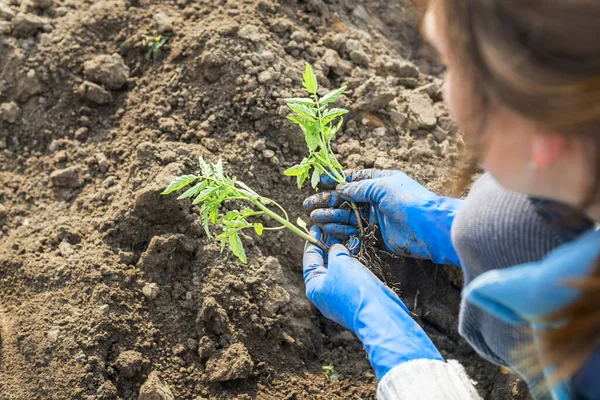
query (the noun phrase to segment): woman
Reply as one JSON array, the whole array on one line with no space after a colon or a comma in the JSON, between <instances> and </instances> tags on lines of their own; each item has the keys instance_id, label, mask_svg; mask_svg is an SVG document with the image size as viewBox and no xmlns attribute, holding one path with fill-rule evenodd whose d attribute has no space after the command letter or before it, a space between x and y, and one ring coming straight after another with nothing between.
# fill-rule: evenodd
<instances>
[{"instance_id":1,"label":"woman","mask_svg":"<svg viewBox=\"0 0 600 400\"><path fill-rule=\"evenodd\" d=\"M349 183L307 199L304 203L316 225L311 232L332 245L328 255L309 243L305 248L304 269L308 297L325 316L345 326L361 338L379 381L379 399L463 399L480 398L464 372L456 363L446 362L421 328L413 321L402 301L338 244L357 232L352 213L338 206L346 200L369 205L371 222L379 225L384 247L393 253L461 265L465 278L459 331L480 354L496 364L508 366L525 379L536 399L600 399L600 232L594 228L600 219L600 3L596 0L432 0L424 19L424 33L446 64L445 101L486 173L475 183L465 201L434 195L400 171L362 170L349 176Z\"/></svg>"}]
</instances>

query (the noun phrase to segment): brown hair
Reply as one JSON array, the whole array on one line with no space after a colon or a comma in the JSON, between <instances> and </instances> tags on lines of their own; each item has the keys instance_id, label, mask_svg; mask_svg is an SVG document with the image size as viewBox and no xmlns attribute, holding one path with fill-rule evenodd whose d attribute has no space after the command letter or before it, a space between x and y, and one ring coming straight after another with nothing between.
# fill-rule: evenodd
<instances>
[{"instance_id":1,"label":"brown hair","mask_svg":"<svg viewBox=\"0 0 600 400\"><path fill-rule=\"evenodd\" d=\"M590 164L594 165L595 175L582 209L598 201L600 183L600 33L600 2L594 0L441 0L443 16L451 51L461 73L469 77L471 96L477 100L471 114L479 116L478 124L467 128L467 132L481 128L487 111L493 102L497 102L550 130L569 136L576 136L590 143L589 150ZM541 345L545 363L557 367L556 378L567 376L581 367L600 344L600 258L591 276L583 281L568 283L581 289L581 294L575 302L549 319L562 322L559 327L548 332L543 336ZM472 159L466 170L472 171L476 160ZM467 138L478 136L470 133ZM471 141L471 147L478 143Z\"/></svg>"}]
</instances>

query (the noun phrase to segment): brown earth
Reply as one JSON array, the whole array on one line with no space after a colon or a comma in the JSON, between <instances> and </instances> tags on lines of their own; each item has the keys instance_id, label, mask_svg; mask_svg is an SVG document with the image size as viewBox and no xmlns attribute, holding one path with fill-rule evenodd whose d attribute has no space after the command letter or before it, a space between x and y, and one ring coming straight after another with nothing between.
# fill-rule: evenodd
<instances>
[{"instance_id":1,"label":"brown earth","mask_svg":"<svg viewBox=\"0 0 600 400\"><path fill-rule=\"evenodd\" d=\"M421 49L411 4L349 0L202 0L198 1L98 0L0 0L0 373L0 399L374 399L377 383L358 340L321 316L304 297L300 263L303 242L285 232L247 238L249 265L242 265L205 237L196 216L197 208L158 194L175 173L194 172L196 157L223 158L227 168L247 184L284 205L294 217L302 215L301 201L310 191L299 191L281 172L301 159L305 150L302 136L286 119L282 99L301 94L300 78L305 60L313 64L324 88L348 85L349 90L340 103L353 111L335 147L347 167L401 168L434 191L444 190L449 169L455 164L460 139L441 102L440 79L420 73L408 58L434 73L440 70ZM401 295L446 357L461 360L485 399L526 398L522 383L479 358L456 333L460 280L458 269L407 260L392 263ZM168 36L168 43L147 62L142 34ZM321 370L331 362L340 374L339 382L329 382Z\"/></svg>"}]
</instances>

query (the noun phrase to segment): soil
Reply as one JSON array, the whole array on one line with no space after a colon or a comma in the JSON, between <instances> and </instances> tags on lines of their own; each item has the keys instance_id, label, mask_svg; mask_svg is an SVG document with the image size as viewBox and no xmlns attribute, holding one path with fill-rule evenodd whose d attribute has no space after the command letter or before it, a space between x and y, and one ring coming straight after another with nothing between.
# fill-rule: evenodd
<instances>
[{"instance_id":1,"label":"soil","mask_svg":"<svg viewBox=\"0 0 600 400\"><path fill-rule=\"evenodd\" d=\"M0 398L9 400L40 399L375 399L376 380L357 338L321 316L305 298L301 269L302 241L285 232L246 237L249 265L243 265L204 236L195 207L159 193L175 174L195 172L197 155L213 161L222 156L228 170L264 195L276 199L295 217L303 215L301 203L310 190L298 191L282 171L304 157L304 137L286 119L282 99L302 94L300 78L305 60L313 64L324 89L346 85L350 88L339 103L353 111L334 147L347 167L401 168L432 190L443 191L462 142L441 101L440 79L423 73L440 70L422 51L410 2L339 0L202 0L198 1L100 0L0 0L0 327ZM401 296L447 358L460 359L485 399L527 398L523 383L478 357L456 333L461 277L459 269L410 260L395 260L392 265ZM169 38L160 51L151 54L141 35L160 34ZM331 383L323 374L322 366L332 363L341 378Z\"/></svg>"}]
</instances>

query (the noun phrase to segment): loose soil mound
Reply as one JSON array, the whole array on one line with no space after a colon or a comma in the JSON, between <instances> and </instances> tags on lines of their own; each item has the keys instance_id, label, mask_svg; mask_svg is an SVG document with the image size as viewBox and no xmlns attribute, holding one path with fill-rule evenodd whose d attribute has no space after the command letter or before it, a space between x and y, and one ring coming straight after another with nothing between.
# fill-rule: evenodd
<instances>
[{"instance_id":1,"label":"loose soil mound","mask_svg":"<svg viewBox=\"0 0 600 400\"><path fill-rule=\"evenodd\" d=\"M401 168L433 190L442 190L461 142L440 99L440 80L422 73L409 60L421 56L413 9L408 4L346 0L203 0L197 1L99 0L0 0L0 393L1 399L374 399L376 382L360 343L353 335L321 317L304 297L301 270L302 241L284 232L246 238L250 263L242 265L205 237L194 207L158 193L175 174L193 172L198 154L214 162L219 156L238 178L287 207L294 218L303 214L300 204L309 191L299 191L281 172L301 159L305 151L303 137L286 119L282 99L302 94L300 80L304 60L313 64L324 88L348 85L349 90L340 103L353 111L334 147L347 167ZM395 261L394 268L404 300L447 357L461 360L485 398L508 399L523 392L517 381L479 358L456 334L460 271L412 261ZM160 34L169 38L166 44L148 59L142 35ZM321 367L332 363L341 376L339 382L328 382Z\"/></svg>"}]
</instances>

